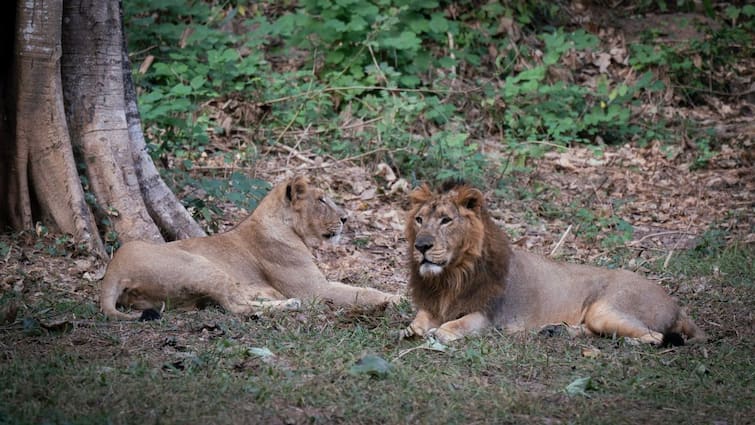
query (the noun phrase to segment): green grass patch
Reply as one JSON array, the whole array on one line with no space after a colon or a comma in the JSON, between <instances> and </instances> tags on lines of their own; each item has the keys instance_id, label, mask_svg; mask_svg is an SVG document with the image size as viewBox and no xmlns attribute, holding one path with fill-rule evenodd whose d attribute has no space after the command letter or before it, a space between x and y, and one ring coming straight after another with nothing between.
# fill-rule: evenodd
<instances>
[{"instance_id":1,"label":"green grass patch","mask_svg":"<svg viewBox=\"0 0 755 425\"><path fill-rule=\"evenodd\" d=\"M17 320L0 326L2 338L0 370L0 422L5 423L209 423L540 423L556 421L574 423L744 423L752 417L754 375L752 327L741 326L755 299L752 283L752 248L723 247L710 254L695 250L680 254L672 264L675 279L704 279L714 290L676 294L712 339L707 344L664 349L647 346L636 347L614 339L545 337L534 334L505 335L495 331L445 347L429 345L421 340L397 340L397 331L407 325L414 314L408 304L382 311L336 309L318 304L298 313L267 313L257 317L235 317L214 308L186 313L168 311L163 319L152 323L103 321L90 298L75 306L64 293L56 304L54 291L42 301L25 301ZM4 310L19 297L1 297L0 310ZM381 372L369 369L376 358Z\"/></svg>"}]
</instances>

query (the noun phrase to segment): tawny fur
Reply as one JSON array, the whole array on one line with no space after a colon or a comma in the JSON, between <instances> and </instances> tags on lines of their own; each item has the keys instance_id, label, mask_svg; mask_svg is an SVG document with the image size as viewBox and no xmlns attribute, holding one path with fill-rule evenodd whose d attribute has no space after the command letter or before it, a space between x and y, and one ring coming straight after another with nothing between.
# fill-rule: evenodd
<instances>
[{"instance_id":1,"label":"tawny fur","mask_svg":"<svg viewBox=\"0 0 755 425\"><path fill-rule=\"evenodd\" d=\"M318 189L310 186L306 178L297 177L275 187L261 202L252 214L228 232L207 237L186 239L163 244L134 241L127 243L116 252L103 279L100 299L102 311L111 318L134 319L139 317L140 312L125 313L116 308L117 304L139 310L158 309L165 305L178 308L193 308L210 302L219 304L231 313L250 314L265 308L298 308L300 303L328 299L339 305L356 305L371 306L398 301L400 297L369 288L354 287L337 282L328 282L314 262L309 248L326 239L339 237L346 214Z\"/></svg>"},{"instance_id":2,"label":"tawny fur","mask_svg":"<svg viewBox=\"0 0 755 425\"><path fill-rule=\"evenodd\" d=\"M443 342L449 342L494 326L509 332L540 329L549 325L565 325L570 335L607 335L625 337L644 343L662 344L665 335L681 334L690 342L704 341L707 337L660 286L632 272L556 262L538 255L512 249L504 231L494 224L487 211L483 194L475 188L459 182L445 185L439 192L434 192L425 184L410 195L411 207L407 217L406 236L409 243L410 295L418 311L417 317L404 332L404 336L434 335Z\"/></svg>"}]
</instances>

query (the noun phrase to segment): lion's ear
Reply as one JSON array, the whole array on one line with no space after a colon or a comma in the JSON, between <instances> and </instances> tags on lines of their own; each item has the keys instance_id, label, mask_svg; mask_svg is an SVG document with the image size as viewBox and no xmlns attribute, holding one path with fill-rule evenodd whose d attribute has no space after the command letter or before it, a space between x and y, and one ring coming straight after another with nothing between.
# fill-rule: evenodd
<instances>
[{"instance_id":1,"label":"lion's ear","mask_svg":"<svg viewBox=\"0 0 755 425\"><path fill-rule=\"evenodd\" d=\"M409 198L412 205L422 204L426 202L432 198L432 193L429 187L425 182L421 186L415 189L410 193Z\"/></svg>"},{"instance_id":2,"label":"lion's ear","mask_svg":"<svg viewBox=\"0 0 755 425\"><path fill-rule=\"evenodd\" d=\"M483 206L485 201L483 193L479 190L475 188L468 187L464 187L459 190L456 198L456 202L457 206L462 207L474 211L479 212Z\"/></svg>"},{"instance_id":3,"label":"lion's ear","mask_svg":"<svg viewBox=\"0 0 755 425\"><path fill-rule=\"evenodd\" d=\"M307 192L309 183L306 177L300 176L296 176L290 180L286 188L286 198L290 201L294 201L299 199Z\"/></svg>"}]
</instances>

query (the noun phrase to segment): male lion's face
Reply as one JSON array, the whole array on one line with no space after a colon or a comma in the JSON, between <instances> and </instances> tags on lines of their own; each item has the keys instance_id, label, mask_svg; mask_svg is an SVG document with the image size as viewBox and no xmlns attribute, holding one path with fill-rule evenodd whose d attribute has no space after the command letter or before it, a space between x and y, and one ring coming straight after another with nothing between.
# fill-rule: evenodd
<instances>
[{"instance_id":1,"label":"male lion's face","mask_svg":"<svg viewBox=\"0 0 755 425\"><path fill-rule=\"evenodd\" d=\"M286 195L295 213L295 217L293 225L295 230L309 246L316 246L323 240L328 240L334 243L339 242L347 217L346 212L332 201L322 190L310 186L305 177L297 177L292 180L286 190Z\"/></svg>"},{"instance_id":2,"label":"male lion's face","mask_svg":"<svg viewBox=\"0 0 755 425\"><path fill-rule=\"evenodd\" d=\"M480 217L480 213L484 200L482 193L478 190L465 185L455 187L443 193L436 194L431 192L428 186L424 185L410 195L412 206L406 224L406 235L409 242L413 265L418 268L419 274L423 277L439 275L445 271L457 267L464 267L466 262L473 261L481 255L484 235L484 226Z\"/></svg>"}]
</instances>

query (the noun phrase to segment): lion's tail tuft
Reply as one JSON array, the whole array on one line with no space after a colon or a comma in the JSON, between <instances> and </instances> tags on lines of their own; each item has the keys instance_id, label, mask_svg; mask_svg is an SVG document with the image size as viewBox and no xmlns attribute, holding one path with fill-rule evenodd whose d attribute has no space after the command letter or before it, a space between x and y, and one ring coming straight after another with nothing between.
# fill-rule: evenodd
<instances>
[{"instance_id":1,"label":"lion's tail tuft","mask_svg":"<svg viewBox=\"0 0 755 425\"><path fill-rule=\"evenodd\" d=\"M684 345L686 336L686 342L691 344L700 343L707 341L708 337L687 315L684 311L680 311L678 319L672 328L664 334L662 345L667 346Z\"/></svg>"},{"instance_id":2,"label":"lion's tail tuft","mask_svg":"<svg viewBox=\"0 0 755 425\"><path fill-rule=\"evenodd\" d=\"M685 344L683 335L677 332L667 332L663 334L663 337L660 347L681 346Z\"/></svg>"}]
</instances>

